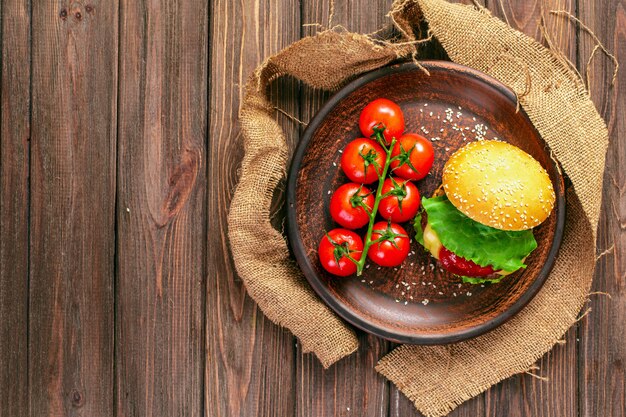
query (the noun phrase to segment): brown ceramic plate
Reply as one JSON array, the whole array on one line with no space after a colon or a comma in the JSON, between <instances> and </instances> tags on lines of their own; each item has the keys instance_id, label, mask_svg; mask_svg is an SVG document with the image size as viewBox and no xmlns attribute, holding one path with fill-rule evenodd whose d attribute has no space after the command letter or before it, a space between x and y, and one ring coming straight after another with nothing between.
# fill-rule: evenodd
<instances>
[{"instance_id":1,"label":"brown ceramic plate","mask_svg":"<svg viewBox=\"0 0 626 417\"><path fill-rule=\"evenodd\" d=\"M370 333L396 342L421 344L444 344L474 337L498 326L513 316L528 303L541 287L553 265L562 237L565 214L563 181L546 145L523 110L516 113L516 99L512 91L491 77L472 69L444 61L422 62L430 73L429 77L411 63L389 66L363 75L346 86L328 101L310 123L296 151L289 174L287 193L289 241L296 258L310 284L320 297L345 320ZM404 112L407 132L418 132L434 141L435 162L430 174L424 179L416 183L422 196L430 196L440 184L442 168L451 154L466 143L477 139L482 131L485 139L497 138L516 145L536 158L548 172L554 185L557 197L556 208L548 219L533 231L539 246L527 259L528 267L509 276L497 284L481 286L461 283L459 278L443 271L418 243L412 241L412 253L400 268L380 268L370 262L362 277L337 278L329 274L322 268L317 255L317 247L325 232L336 227L329 214L330 193L347 180L339 166L342 148L350 141L361 136L357 125L360 112L369 101L383 96L398 103ZM452 123L444 123L446 110L452 111ZM413 236L412 224L404 224L406 230ZM463 127L462 131L452 129L453 122Z\"/></svg>"}]
</instances>

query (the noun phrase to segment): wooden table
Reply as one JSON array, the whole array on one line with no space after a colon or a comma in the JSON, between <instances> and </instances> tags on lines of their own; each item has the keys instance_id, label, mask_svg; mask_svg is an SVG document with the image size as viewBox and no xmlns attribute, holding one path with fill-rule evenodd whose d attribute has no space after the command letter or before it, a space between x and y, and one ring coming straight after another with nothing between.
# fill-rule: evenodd
<instances>
[{"instance_id":1,"label":"wooden table","mask_svg":"<svg viewBox=\"0 0 626 417\"><path fill-rule=\"evenodd\" d=\"M264 319L234 271L226 235L226 218L243 152L236 118L246 77L265 57L281 48L329 23L329 0L64 1L4 0L0 4L2 61L1 85L0 304L0 416L8 416L351 416L418 416L409 401L372 369L392 344L360 333L360 351L325 372L313 355L304 355L293 335ZM626 71L620 72L614 88L608 87L614 66L599 50L589 70L592 97L610 128L611 142L606 160L603 212L599 225L598 262L592 291L610 292L611 296L590 295L592 311L567 333L564 341L538 362L538 372L548 383L526 374L512 377L458 408L452 416L622 416L625 412L626 226ZM566 9L587 23L619 60L626 56L626 0L487 0L487 8L531 36L541 37L538 22L541 10ZM371 32L386 25L390 0L336 0L332 22L359 32ZM558 47L585 73L586 62L595 45L593 38L562 17L547 16L547 27ZM277 106L307 122L329 94L311 91L287 79L273 87ZM277 112L294 145L303 129Z\"/></svg>"}]
</instances>

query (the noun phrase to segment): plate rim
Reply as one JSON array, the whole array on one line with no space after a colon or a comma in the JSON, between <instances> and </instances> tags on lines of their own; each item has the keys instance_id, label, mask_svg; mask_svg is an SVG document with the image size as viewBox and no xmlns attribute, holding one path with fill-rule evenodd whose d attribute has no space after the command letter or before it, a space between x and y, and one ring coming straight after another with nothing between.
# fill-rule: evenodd
<instances>
[{"instance_id":1,"label":"plate rim","mask_svg":"<svg viewBox=\"0 0 626 417\"><path fill-rule=\"evenodd\" d=\"M296 260L308 283L329 308L350 324L366 332L393 342L426 345L439 345L458 342L476 337L496 328L517 315L537 294L547 279L554 265L564 232L566 206L564 180L557 162L552 160L556 170L558 180L554 186L557 200L555 207L557 217L554 238L547 256L547 260L530 286L511 306L498 315L478 325L452 332L441 332L417 335L411 332L391 331L372 324L355 314L340 300L332 295L314 271L311 261L307 255L300 234L300 228L297 222L295 205L297 178L303 158L314 133L327 115L351 92L379 78L396 73L422 70L411 61L389 65L361 74L338 90L330 99L325 102L306 127L293 155L288 174L286 191L287 215L287 230L288 244ZM513 103L517 100L515 93L508 87L494 78L478 70L449 61L439 60L418 61L426 69L460 72L496 89ZM550 148L538 131L522 107L518 110L543 142L546 149Z\"/></svg>"}]
</instances>

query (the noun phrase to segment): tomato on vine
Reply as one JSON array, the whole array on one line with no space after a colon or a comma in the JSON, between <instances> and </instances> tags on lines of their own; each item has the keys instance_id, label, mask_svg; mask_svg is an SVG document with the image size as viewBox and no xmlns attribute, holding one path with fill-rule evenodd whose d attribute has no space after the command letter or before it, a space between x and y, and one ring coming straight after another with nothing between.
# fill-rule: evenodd
<instances>
[{"instance_id":1,"label":"tomato on vine","mask_svg":"<svg viewBox=\"0 0 626 417\"><path fill-rule=\"evenodd\" d=\"M425 177L432 167L434 160L434 151L431 142L423 136L413 133L407 133L400 137L392 151L392 160L390 164L393 174L409 180L419 180Z\"/></svg>"},{"instance_id":2,"label":"tomato on vine","mask_svg":"<svg viewBox=\"0 0 626 417\"><path fill-rule=\"evenodd\" d=\"M385 219L398 223L402 223L413 219L417 213L421 201L419 192L417 187L410 181L395 177L390 177L384 181L382 189L382 198L380 201L378 209L381 216Z\"/></svg>"},{"instance_id":3,"label":"tomato on vine","mask_svg":"<svg viewBox=\"0 0 626 417\"><path fill-rule=\"evenodd\" d=\"M410 248L410 241L406 230L399 225L394 223L382 221L374 224L371 239L372 243L368 251L368 258L380 266L391 267L400 265L407 258Z\"/></svg>"},{"instance_id":4,"label":"tomato on vine","mask_svg":"<svg viewBox=\"0 0 626 417\"><path fill-rule=\"evenodd\" d=\"M333 194L330 201L330 213L333 220L342 226L348 229L358 229L368 224L375 200L375 198L370 190L362 185L354 183L348 183L339 187Z\"/></svg>"},{"instance_id":5,"label":"tomato on vine","mask_svg":"<svg viewBox=\"0 0 626 417\"><path fill-rule=\"evenodd\" d=\"M344 148L341 159L341 166L343 171L350 180L357 183L366 184L370 184L378 180L381 173L386 162L386 154L382 147L372 139L363 138L359 138L352 141Z\"/></svg>"},{"instance_id":6,"label":"tomato on vine","mask_svg":"<svg viewBox=\"0 0 626 417\"><path fill-rule=\"evenodd\" d=\"M362 133L365 137L371 138L375 133L374 128L384 126L385 130L382 132L387 145L391 144L392 138L398 139L403 134L405 127L405 123L403 114L399 106L392 101L384 98L380 98L372 101L362 110L359 120L359 126Z\"/></svg>"},{"instance_id":7,"label":"tomato on vine","mask_svg":"<svg viewBox=\"0 0 626 417\"><path fill-rule=\"evenodd\" d=\"M345 277L353 274L357 272L357 267L356 263L362 258L363 244L362 239L354 232L349 230L338 228L330 231L323 237L319 245L318 250L319 259L322 266L325 270L334 275Z\"/></svg>"}]
</instances>

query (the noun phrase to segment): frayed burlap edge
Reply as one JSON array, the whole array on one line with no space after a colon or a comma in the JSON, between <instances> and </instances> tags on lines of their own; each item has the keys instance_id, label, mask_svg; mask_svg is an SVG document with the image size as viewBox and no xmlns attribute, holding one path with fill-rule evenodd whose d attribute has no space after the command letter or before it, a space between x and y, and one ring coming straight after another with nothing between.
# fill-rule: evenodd
<instances>
[{"instance_id":1,"label":"frayed burlap edge","mask_svg":"<svg viewBox=\"0 0 626 417\"><path fill-rule=\"evenodd\" d=\"M245 154L242 162L240 179L231 204L228 222L230 242L236 269L250 295L270 320L291 330L301 343L304 352L313 352L325 368L355 351L359 345L354 332L330 310L314 293L298 268L290 258L285 238L270 224L270 208L274 191L280 180L285 177L288 151L284 134L274 117L274 110L266 96L266 88L270 82L281 76L290 75L303 81L316 88L333 90L357 74L383 66L400 57L411 54L412 46L394 46L378 44L366 36L344 32L340 33L331 30L301 40L266 60L254 73L246 85L245 96L240 112L240 118Z\"/></svg>"},{"instance_id":2,"label":"frayed burlap edge","mask_svg":"<svg viewBox=\"0 0 626 417\"><path fill-rule=\"evenodd\" d=\"M508 376L528 370L537 359L552 347L575 321L588 293L594 266L595 230L598 219L604 158L608 141L607 130L578 78L560 59L533 40L507 26L483 9L451 4L441 0L411 0L395 2L390 15L404 37L401 44L376 43L364 35L327 31L295 43L269 59L255 71L248 84L240 115L245 151L240 182L233 199L229 216L229 235L236 267L251 296L271 320L290 329L299 339L305 351L313 351L325 367L357 349L357 342L353 332L319 301L289 257L284 237L271 226L269 220L271 197L278 182L285 175L287 151L284 135L274 118L265 90L269 82L283 75L291 75L317 88L333 90L360 73L380 67L400 57L414 56L414 29L423 16L453 61L479 69L497 78L515 90L524 109L558 158L572 181L574 190L568 190L567 224L563 244L554 269L541 292L518 316L496 330L470 341L440 347L402 346L382 359L376 369L396 384L428 417L444 415L461 403ZM248 196L262 194L262 202Z\"/></svg>"}]
</instances>

